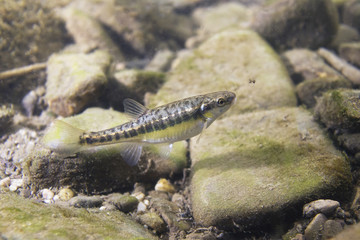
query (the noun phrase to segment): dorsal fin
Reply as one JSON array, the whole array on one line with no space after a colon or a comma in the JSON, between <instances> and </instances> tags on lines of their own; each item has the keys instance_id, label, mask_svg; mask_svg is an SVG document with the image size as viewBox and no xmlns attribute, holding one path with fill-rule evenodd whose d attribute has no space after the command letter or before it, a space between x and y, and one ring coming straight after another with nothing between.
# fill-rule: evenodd
<instances>
[{"instance_id":1,"label":"dorsal fin","mask_svg":"<svg viewBox=\"0 0 360 240\"><path fill-rule=\"evenodd\" d=\"M123 102L124 106L124 110L126 114L127 114L131 117L135 119L136 118L137 118L146 112L148 109L144 106L138 102L132 99L126 98Z\"/></svg>"}]
</instances>

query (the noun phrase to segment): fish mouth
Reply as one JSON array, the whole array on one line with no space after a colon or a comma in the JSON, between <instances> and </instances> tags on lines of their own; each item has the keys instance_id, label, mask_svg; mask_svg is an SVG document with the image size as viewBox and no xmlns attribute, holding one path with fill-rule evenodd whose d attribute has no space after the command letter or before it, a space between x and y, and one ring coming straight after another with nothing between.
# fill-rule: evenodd
<instances>
[{"instance_id":1,"label":"fish mouth","mask_svg":"<svg viewBox=\"0 0 360 240\"><path fill-rule=\"evenodd\" d=\"M232 92L230 92L230 96L228 98L229 103L230 101L230 105L236 104L235 103L237 99L236 94Z\"/></svg>"}]
</instances>

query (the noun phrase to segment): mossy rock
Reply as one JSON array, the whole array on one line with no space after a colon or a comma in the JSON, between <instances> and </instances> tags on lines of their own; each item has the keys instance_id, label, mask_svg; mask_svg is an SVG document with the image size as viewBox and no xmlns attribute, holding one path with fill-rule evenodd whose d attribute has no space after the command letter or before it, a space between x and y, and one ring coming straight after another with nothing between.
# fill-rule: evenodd
<instances>
[{"instance_id":1,"label":"mossy rock","mask_svg":"<svg viewBox=\"0 0 360 240\"><path fill-rule=\"evenodd\" d=\"M79 53L61 53L52 55L49 59L47 65L47 72L46 93L45 97L51 110L55 113L62 116L70 116L79 112L87 105L96 101L108 83L107 76L110 65L112 61L111 56L105 52L99 50L89 54Z\"/></svg>"},{"instance_id":2,"label":"mossy rock","mask_svg":"<svg viewBox=\"0 0 360 240\"><path fill-rule=\"evenodd\" d=\"M13 193L0 193L0 227L1 237L5 239L69 239L73 240L78 239L86 239L90 238L101 239L158 239L142 226L120 211L102 212L90 212L85 209L66 208L55 205L47 205L23 198Z\"/></svg>"},{"instance_id":3,"label":"mossy rock","mask_svg":"<svg viewBox=\"0 0 360 240\"><path fill-rule=\"evenodd\" d=\"M254 112L237 116L233 116L216 121L203 134L202 138L198 144L191 142L192 175L191 186L191 194L193 214L196 222L208 226L216 226L229 229L235 226L245 229L252 229L260 224L263 228L268 225L273 228L275 223L279 226L285 223L287 214L293 215L293 209L300 209L303 204L312 199L331 197L336 198L344 197L349 192L352 178L348 161L340 152L336 150L323 131L313 120L309 112L300 108L281 108L276 110Z\"/></svg>"},{"instance_id":4,"label":"mossy rock","mask_svg":"<svg viewBox=\"0 0 360 240\"><path fill-rule=\"evenodd\" d=\"M292 83L286 70L281 60L274 50L257 34L250 30L239 30L237 31L227 31L215 35L195 50L189 56L176 60L179 62L176 66L170 73L168 79L163 86L149 102L151 107L157 104L164 104L189 96L217 91L226 90L235 92L237 96L237 103L225 114L230 115L261 109L270 109L285 106L296 106L296 99Z\"/></svg>"},{"instance_id":5,"label":"mossy rock","mask_svg":"<svg viewBox=\"0 0 360 240\"><path fill-rule=\"evenodd\" d=\"M346 129L353 130L359 133L360 125L360 90L340 89L337 90L332 90L327 92L319 99L315 108L315 114L318 119L325 124L328 128L335 129Z\"/></svg>"},{"instance_id":6,"label":"mossy rock","mask_svg":"<svg viewBox=\"0 0 360 240\"><path fill-rule=\"evenodd\" d=\"M298 96L302 103L309 107L314 107L316 103L316 99L322 96L323 93L327 91L332 89L345 88L351 88L352 85L350 81L345 78L341 76L336 76L332 77L320 77L308 80L306 80L297 85L296 90Z\"/></svg>"}]
</instances>

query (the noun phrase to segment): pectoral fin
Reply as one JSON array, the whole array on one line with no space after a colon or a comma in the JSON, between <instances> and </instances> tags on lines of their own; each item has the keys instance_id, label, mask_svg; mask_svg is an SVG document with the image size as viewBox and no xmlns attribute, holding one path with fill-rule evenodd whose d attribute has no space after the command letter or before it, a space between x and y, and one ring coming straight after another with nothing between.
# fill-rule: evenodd
<instances>
[{"instance_id":1,"label":"pectoral fin","mask_svg":"<svg viewBox=\"0 0 360 240\"><path fill-rule=\"evenodd\" d=\"M120 153L123 159L127 164L131 166L135 166L138 162L140 158L142 150L142 145L136 144L122 144Z\"/></svg>"}]
</instances>

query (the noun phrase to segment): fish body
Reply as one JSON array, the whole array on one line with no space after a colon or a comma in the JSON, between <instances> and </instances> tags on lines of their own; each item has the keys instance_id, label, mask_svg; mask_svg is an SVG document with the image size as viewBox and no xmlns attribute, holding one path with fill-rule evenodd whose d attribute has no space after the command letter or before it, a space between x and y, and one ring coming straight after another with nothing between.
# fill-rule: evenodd
<instances>
[{"instance_id":1,"label":"fish body","mask_svg":"<svg viewBox=\"0 0 360 240\"><path fill-rule=\"evenodd\" d=\"M85 132L59 120L55 121L55 127L62 132L60 137L54 139L50 136L44 141L46 145L55 151L67 153L73 153L94 147L113 144L119 146L120 152L124 160L130 165L135 165L138 161L140 157L143 145L150 144L167 144L171 150L172 143L190 138L199 134L206 128L210 126L213 121L230 108L236 97L234 93L226 91L223 91L190 97L161 106L152 109L148 109L136 101L129 99L124 99L124 109L126 113L132 117L132 120L118 126L104 130L93 132Z\"/></svg>"}]
</instances>

